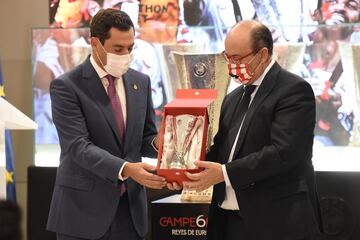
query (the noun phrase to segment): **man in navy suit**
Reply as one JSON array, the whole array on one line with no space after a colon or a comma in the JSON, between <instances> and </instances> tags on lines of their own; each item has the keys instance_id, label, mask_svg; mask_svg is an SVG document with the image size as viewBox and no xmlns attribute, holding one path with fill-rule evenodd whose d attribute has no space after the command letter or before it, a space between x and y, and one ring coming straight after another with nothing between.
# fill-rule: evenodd
<instances>
[{"instance_id":1,"label":"man in navy suit","mask_svg":"<svg viewBox=\"0 0 360 240\"><path fill-rule=\"evenodd\" d=\"M151 86L149 77L129 68L132 58L131 51L134 44L134 27L128 15L121 11L108 9L99 11L93 18L90 26L92 53L88 59L77 67L54 80L50 86L53 120L58 132L61 149L60 164L58 168L55 186L47 226L48 230L56 232L58 240L82 240L86 239L117 240L143 239L147 231L147 208L145 187L160 189L166 185L165 179L149 172L154 170L154 167L141 162L141 156L156 157L156 137L157 133L151 95Z\"/></svg>"},{"instance_id":2,"label":"man in navy suit","mask_svg":"<svg viewBox=\"0 0 360 240\"><path fill-rule=\"evenodd\" d=\"M257 21L244 21L237 24L226 37L224 56L228 62L229 74L242 85L225 97L222 106L218 133L214 139L214 143L207 155L207 162L203 161L197 162L197 166L205 168L201 173L187 175L192 181L185 182L184 186L191 189L202 190L214 184L214 192L209 214L208 240L233 240L237 239L252 240L307 240L318 239L321 223L312 162L312 150L315 121L315 105L314 94L310 85L299 77L281 68L272 57L273 41L271 33L267 27Z\"/></svg>"}]
</instances>

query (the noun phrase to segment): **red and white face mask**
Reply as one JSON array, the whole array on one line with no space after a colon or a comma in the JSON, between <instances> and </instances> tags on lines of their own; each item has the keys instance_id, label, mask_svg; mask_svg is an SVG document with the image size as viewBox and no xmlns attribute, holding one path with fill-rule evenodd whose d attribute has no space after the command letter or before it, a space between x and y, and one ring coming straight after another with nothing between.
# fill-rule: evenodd
<instances>
[{"instance_id":1,"label":"red and white face mask","mask_svg":"<svg viewBox=\"0 0 360 240\"><path fill-rule=\"evenodd\" d=\"M235 82L236 81L241 84L245 85L248 84L254 75L254 71L251 71L249 65L253 60L254 58L255 60L256 55L247 63L240 63L242 64L236 63L228 63L228 71L230 76L235 78Z\"/></svg>"},{"instance_id":2,"label":"red and white face mask","mask_svg":"<svg viewBox=\"0 0 360 240\"><path fill-rule=\"evenodd\" d=\"M228 66L229 75L235 78L235 81L240 82L238 83L246 85L250 80L251 80L254 75L254 72L251 71L248 63L238 64L233 64L229 63Z\"/></svg>"}]
</instances>

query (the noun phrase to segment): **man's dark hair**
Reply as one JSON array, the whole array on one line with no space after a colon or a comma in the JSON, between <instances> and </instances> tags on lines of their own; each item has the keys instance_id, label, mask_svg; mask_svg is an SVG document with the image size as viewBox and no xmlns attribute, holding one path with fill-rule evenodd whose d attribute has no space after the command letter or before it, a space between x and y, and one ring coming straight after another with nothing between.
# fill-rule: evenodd
<instances>
[{"instance_id":1,"label":"man's dark hair","mask_svg":"<svg viewBox=\"0 0 360 240\"><path fill-rule=\"evenodd\" d=\"M21 240L21 231L20 227L21 217L21 213L19 208L17 204L9 201L1 200L0 201L0 240Z\"/></svg>"},{"instance_id":2,"label":"man's dark hair","mask_svg":"<svg viewBox=\"0 0 360 240\"><path fill-rule=\"evenodd\" d=\"M95 37L99 38L100 42L104 45L105 40L110 38L110 29L114 27L115 28L121 31L127 31L134 27L133 23L130 18L129 15L122 11L111 9L101 9L92 19L90 25L90 33L91 37Z\"/></svg>"},{"instance_id":3,"label":"man's dark hair","mask_svg":"<svg viewBox=\"0 0 360 240\"><path fill-rule=\"evenodd\" d=\"M258 26L254 27L251 31L252 46L252 50L256 53L262 48L264 47L268 49L269 55L271 56L273 52L273 40L271 32L265 25L261 24Z\"/></svg>"}]
</instances>

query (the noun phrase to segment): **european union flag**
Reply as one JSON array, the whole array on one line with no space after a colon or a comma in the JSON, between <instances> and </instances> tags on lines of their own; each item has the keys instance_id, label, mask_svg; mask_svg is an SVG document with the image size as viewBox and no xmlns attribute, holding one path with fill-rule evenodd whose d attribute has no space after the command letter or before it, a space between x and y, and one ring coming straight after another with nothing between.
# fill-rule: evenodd
<instances>
[{"instance_id":1,"label":"european union flag","mask_svg":"<svg viewBox=\"0 0 360 240\"><path fill-rule=\"evenodd\" d=\"M7 199L16 202L16 192L15 183L14 164L13 151L12 144L11 135L9 130L5 130L5 142L6 162L6 179L7 195ZM3 81L3 77L2 74L1 65L0 66L0 97L6 98L5 97Z\"/></svg>"}]
</instances>

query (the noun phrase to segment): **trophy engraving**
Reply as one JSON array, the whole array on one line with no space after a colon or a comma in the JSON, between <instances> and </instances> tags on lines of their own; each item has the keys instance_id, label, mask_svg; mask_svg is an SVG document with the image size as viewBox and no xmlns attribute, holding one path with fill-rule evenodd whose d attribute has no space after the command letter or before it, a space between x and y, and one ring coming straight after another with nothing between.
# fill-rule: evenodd
<instances>
[{"instance_id":1,"label":"trophy engraving","mask_svg":"<svg viewBox=\"0 0 360 240\"><path fill-rule=\"evenodd\" d=\"M168 103L170 102L175 98L175 94L176 90L181 88L180 78L178 72L176 68L175 62L173 54L173 51L182 52L186 52L199 53L203 51L203 46L199 44L187 43L182 44L154 44L155 48L157 52L161 67L161 75L163 80L164 88Z\"/></svg>"},{"instance_id":2,"label":"trophy engraving","mask_svg":"<svg viewBox=\"0 0 360 240\"><path fill-rule=\"evenodd\" d=\"M197 63L196 65L195 63L194 70L194 74L198 77L203 77L205 74L207 70L206 67L207 66L203 63Z\"/></svg>"}]
</instances>

